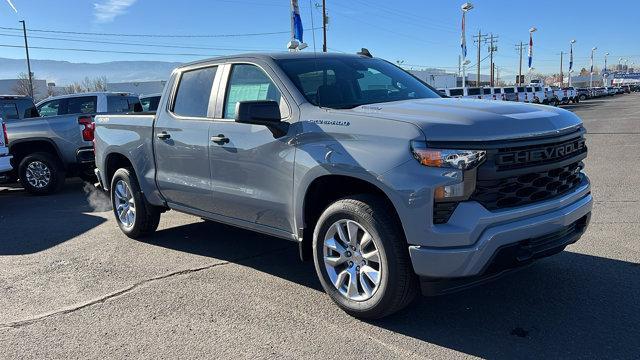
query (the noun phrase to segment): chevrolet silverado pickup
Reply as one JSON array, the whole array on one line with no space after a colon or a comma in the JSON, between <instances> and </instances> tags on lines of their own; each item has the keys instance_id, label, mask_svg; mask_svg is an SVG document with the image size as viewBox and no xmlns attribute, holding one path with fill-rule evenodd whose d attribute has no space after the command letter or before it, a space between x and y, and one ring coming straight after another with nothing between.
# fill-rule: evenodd
<instances>
[{"instance_id":1,"label":"chevrolet silverado pickup","mask_svg":"<svg viewBox=\"0 0 640 360\"><path fill-rule=\"evenodd\" d=\"M30 97L0 96L0 105L5 115L7 131L10 140L9 151L13 156L13 172L8 176L9 180L19 179L21 184L30 194L43 195L54 193L62 187L66 178L78 176L87 181L95 182L93 142L93 116L97 113L109 112L120 113L141 109L138 97L125 93L82 93L49 98L35 105Z\"/></svg>"},{"instance_id":2,"label":"chevrolet silverado pickup","mask_svg":"<svg viewBox=\"0 0 640 360\"><path fill-rule=\"evenodd\" d=\"M441 97L437 91L391 63L373 57L342 54L285 53L229 56L189 64L173 70L155 115L98 115L95 120L96 172L102 187L110 193L114 215L122 232L132 238L153 235L162 213L170 209L297 242L303 259L312 259L321 285L334 302L351 315L363 318L379 318L405 307L420 290L427 295L447 293L478 284L558 252L581 237L589 222L592 206L589 180L582 170L587 151L582 121L571 112L543 105Z\"/></svg>"}]
</instances>

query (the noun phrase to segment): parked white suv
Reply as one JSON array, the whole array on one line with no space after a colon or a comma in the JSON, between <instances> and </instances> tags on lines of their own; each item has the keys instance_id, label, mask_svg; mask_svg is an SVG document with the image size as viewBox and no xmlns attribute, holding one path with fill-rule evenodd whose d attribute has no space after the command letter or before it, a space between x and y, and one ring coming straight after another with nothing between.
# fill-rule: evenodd
<instances>
[{"instance_id":1,"label":"parked white suv","mask_svg":"<svg viewBox=\"0 0 640 360\"><path fill-rule=\"evenodd\" d=\"M2 134L0 134L0 177L1 179L3 174L12 170L11 161L12 157L9 153L8 146L8 139L6 127L2 118L0 116L0 126L2 129Z\"/></svg>"},{"instance_id":2,"label":"parked white suv","mask_svg":"<svg viewBox=\"0 0 640 360\"><path fill-rule=\"evenodd\" d=\"M82 93L65 95L47 98L36 105L38 111L41 117L56 116L70 114L91 114L114 113L124 113L138 111L143 111L138 96L130 93L100 92L94 92L92 93Z\"/></svg>"}]
</instances>

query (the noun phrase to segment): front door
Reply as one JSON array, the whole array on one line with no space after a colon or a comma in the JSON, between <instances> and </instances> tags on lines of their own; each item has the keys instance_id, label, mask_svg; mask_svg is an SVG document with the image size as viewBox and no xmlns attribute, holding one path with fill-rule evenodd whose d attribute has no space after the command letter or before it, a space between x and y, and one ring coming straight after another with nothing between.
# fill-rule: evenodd
<instances>
[{"instance_id":1,"label":"front door","mask_svg":"<svg viewBox=\"0 0 640 360\"><path fill-rule=\"evenodd\" d=\"M236 105L239 101L260 100L273 100L279 102L283 120L290 120L291 112L283 95L267 72L264 65L242 63L228 65L222 80L221 92L217 101L223 101L223 106L218 107L218 118L212 122L210 133L213 137L210 149L210 156L213 179L214 203L213 212L236 219L267 226L292 233L293 225L292 198L294 149L288 142L289 135L277 138L264 126L237 123L234 121ZM220 137L227 140L215 142Z\"/></svg>"},{"instance_id":2,"label":"front door","mask_svg":"<svg viewBox=\"0 0 640 360\"><path fill-rule=\"evenodd\" d=\"M215 103L215 82L217 71L217 66L209 66L186 71L177 80L177 84L174 88L170 108L159 109L154 132L154 144L157 173L156 177L159 190L169 203L186 208L208 211L211 203L212 189L209 156L209 146L210 142L209 131L211 120L210 115Z\"/></svg>"}]
</instances>

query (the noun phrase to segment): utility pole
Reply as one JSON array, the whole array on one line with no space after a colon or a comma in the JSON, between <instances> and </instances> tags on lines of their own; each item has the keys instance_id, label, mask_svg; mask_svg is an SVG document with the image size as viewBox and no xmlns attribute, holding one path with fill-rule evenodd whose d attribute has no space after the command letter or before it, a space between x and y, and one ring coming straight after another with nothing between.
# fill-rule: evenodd
<instances>
[{"instance_id":1,"label":"utility pole","mask_svg":"<svg viewBox=\"0 0 640 360\"><path fill-rule=\"evenodd\" d=\"M323 52L327 52L327 27L328 19L326 13L326 0L322 1L323 21Z\"/></svg>"},{"instance_id":2,"label":"utility pole","mask_svg":"<svg viewBox=\"0 0 640 360\"><path fill-rule=\"evenodd\" d=\"M494 72L493 53L498 50L496 45L495 47L495 43L497 43L498 36L494 36L493 34L490 34L488 42L487 42L485 38L485 43L490 43L489 44L488 52L490 53L490 70L491 68L490 77L490 86L493 87L494 85L494 78L495 73Z\"/></svg>"},{"instance_id":3,"label":"utility pole","mask_svg":"<svg viewBox=\"0 0 640 360\"><path fill-rule=\"evenodd\" d=\"M560 86L562 89L563 85L563 53L561 50L560 55Z\"/></svg>"},{"instance_id":4,"label":"utility pole","mask_svg":"<svg viewBox=\"0 0 640 360\"><path fill-rule=\"evenodd\" d=\"M28 69L29 89L29 94L32 99L34 95L33 84L32 74L31 70L29 52L28 43L26 29L26 24L24 20L21 20L20 23L22 23L23 27L24 41L25 43L26 57Z\"/></svg>"},{"instance_id":5,"label":"utility pole","mask_svg":"<svg viewBox=\"0 0 640 360\"><path fill-rule=\"evenodd\" d=\"M480 88L480 76L481 54L481 44L485 42L487 37L487 34L482 34L480 29L477 35L472 36L475 38L474 42L478 43L477 52L477 81L476 86Z\"/></svg>"},{"instance_id":6,"label":"utility pole","mask_svg":"<svg viewBox=\"0 0 640 360\"><path fill-rule=\"evenodd\" d=\"M522 69L522 60L524 44L523 42L520 42L520 44L516 44L516 50L519 51L519 70L517 82L518 85L521 85Z\"/></svg>"}]
</instances>

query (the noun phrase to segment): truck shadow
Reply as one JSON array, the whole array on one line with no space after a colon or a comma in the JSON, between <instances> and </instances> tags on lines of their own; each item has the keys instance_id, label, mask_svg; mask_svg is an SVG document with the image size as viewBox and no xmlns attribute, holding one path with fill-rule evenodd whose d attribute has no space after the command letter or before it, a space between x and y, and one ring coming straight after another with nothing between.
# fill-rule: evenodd
<instances>
[{"instance_id":1,"label":"truck shadow","mask_svg":"<svg viewBox=\"0 0 640 360\"><path fill-rule=\"evenodd\" d=\"M99 211L105 211L104 208L95 209L96 194L83 192L84 183L75 179L67 181L63 190L58 193L47 196L33 196L16 186L4 187L0 193L0 255L21 255L37 253L60 244L94 228L107 220L101 217L90 214Z\"/></svg>"},{"instance_id":2,"label":"truck shadow","mask_svg":"<svg viewBox=\"0 0 640 360\"><path fill-rule=\"evenodd\" d=\"M431 298L420 297L408 308L387 318L367 323L412 338L452 349L475 356L492 359L535 358L636 358L640 356L638 341L640 337L640 264L574 253L566 251L553 257L542 260L530 267L489 284L455 294ZM312 263L301 263L298 259L297 244L212 222L200 222L159 231L149 243L154 245L228 261L252 268L322 292Z\"/></svg>"}]
</instances>

